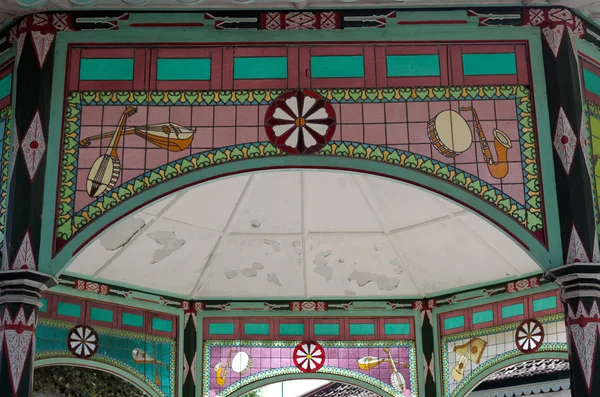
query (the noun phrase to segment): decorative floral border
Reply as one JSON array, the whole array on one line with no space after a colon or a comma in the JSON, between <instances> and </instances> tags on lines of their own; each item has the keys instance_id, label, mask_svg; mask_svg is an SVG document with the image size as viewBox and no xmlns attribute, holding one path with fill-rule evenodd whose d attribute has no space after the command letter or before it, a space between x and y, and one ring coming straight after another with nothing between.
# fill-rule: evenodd
<instances>
[{"instance_id":1,"label":"decorative floral border","mask_svg":"<svg viewBox=\"0 0 600 397\"><path fill-rule=\"evenodd\" d=\"M2 137L2 141L0 141L1 148L0 169L0 249L2 249L4 245L4 236L6 224L6 214L8 198L9 162L10 164L11 151L12 119L12 108L10 104L4 108L0 110L0 122L4 121L5 123L4 131L0 131L0 137Z\"/></svg>"},{"instance_id":2,"label":"decorative floral border","mask_svg":"<svg viewBox=\"0 0 600 397\"><path fill-rule=\"evenodd\" d=\"M496 326L472 331L468 331L446 336L440 339L442 362L443 397L456 397L463 388L473 379L484 371L495 365L511 358L528 355L516 349L506 352L491 359L479 365L470 373L464 377L454 390L450 390L449 367L449 360L448 343L454 341L466 339L473 337L484 336L502 333L509 331L515 331L521 323L521 321ZM544 343L536 352L567 352L567 343ZM536 318L540 323L545 324L564 321L564 313L560 313L547 316Z\"/></svg>"},{"instance_id":3,"label":"decorative floral border","mask_svg":"<svg viewBox=\"0 0 600 397\"><path fill-rule=\"evenodd\" d=\"M265 347L274 348L279 347L292 348L302 341L283 341L229 340L206 340L204 344L202 378L202 397L210 397L210 350L214 347ZM407 347L409 351L409 365L411 392L414 397L418 397L418 383L415 341L399 340L395 341L318 341L324 348L381 347ZM395 397L405 397L393 388L380 380L359 372L324 365L318 372L328 374L342 376L360 381L373 386ZM252 383L277 376L302 373L298 368L289 366L265 371L245 377L218 393L215 397L224 397L241 388Z\"/></svg>"},{"instance_id":4,"label":"decorative floral border","mask_svg":"<svg viewBox=\"0 0 600 397\"><path fill-rule=\"evenodd\" d=\"M169 345L169 354L170 358L169 367L169 382L170 396L175 397L177 393L176 381L177 357L176 348L177 344L175 340L169 338L117 329L93 326L100 336L105 335L151 342L164 343ZM161 396L168 397L166 393L156 385L154 381L127 363L105 355L100 354L96 354L87 360L103 363L110 365L120 369L132 375L140 380ZM65 342L65 350L51 350L38 353L35 354L35 360L54 358L75 358L72 353L68 350ZM38 325L69 330L77 324L59 320L55 320L39 317Z\"/></svg>"},{"instance_id":5,"label":"decorative floral border","mask_svg":"<svg viewBox=\"0 0 600 397\"><path fill-rule=\"evenodd\" d=\"M196 170L230 162L253 158L280 156L286 155L268 141L214 149L182 158L147 172L117 187L81 210L75 212L74 203L78 156L78 146L82 105L216 105L267 104L284 91L213 91L207 92L74 92L69 94L67 101L59 198L56 237L65 243L80 231L104 213L127 199L164 181ZM525 206L519 203L491 185L468 173L439 161L403 150L354 142L333 141L314 155L360 158L415 169L455 184L497 207L532 233L543 229L542 202L533 124L531 101L528 88L521 86L504 86L499 87L460 87L315 90L333 103L392 102L491 99L512 99L516 100L525 192Z\"/></svg>"}]
</instances>

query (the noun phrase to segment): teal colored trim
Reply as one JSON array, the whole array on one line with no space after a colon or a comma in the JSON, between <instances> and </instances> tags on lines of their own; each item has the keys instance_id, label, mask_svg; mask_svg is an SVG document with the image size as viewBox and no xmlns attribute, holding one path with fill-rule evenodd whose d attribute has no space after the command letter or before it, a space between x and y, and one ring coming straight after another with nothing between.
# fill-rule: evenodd
<instances>
[{"instance_id":1,"label":"teal colored trim","mask_svg":"<svg viewBox=\"0 0 600 397\"><path fill-rule=\"evenodd\" d=\"M494 317L494 313L491 309L489 310L481 311L477 312L473 312L472 321L473 324L475 325L479 324L493 321Z\"/></svg>"},{"instance_id":2,"label":"teal colored trim","mask_svg":"<svg viewBox=\"0 0 600 397\"><path fill-rule=\"evenodd\" d=\"M410 333L410 324L406 323L388 323L384 325L384 331L386 335L409 335Z\"/></svg>"},{"instance_id":3,"label":"teal colored trim","mask_svg":"<svg viewBox=\"0 0 600 397\"><path fill-rule=\"evenodd\" d=\"M305 327L304 324L300 323L295 324L287 323L280 323L279 326L279 334L282 336L303 336L305 331Z\"/></svg>"},{"instance_id":4,"label":"teal colored trim","mask_svg":"<svg viewBox=\"0 0 600 397\"><path fill-rule=\"evenodd\" d=\"M80 318L81 312L81 307L80 305L62 302L58 302L57 314L64 316Z\"/></svg>"},{"instance_id":5,"label":"teal colored trim","mask_svg":"<svg viewBox=\"0 0 600 397\"><path fill-rule=\"evenodd\" d=\"M600 76L597 75L586 69L583 69L584 84L586 89L588 89L595 94L600 96Z\"/></svg>"},{"instance_id":6,"label":"teal colored trim","mask_svg":"<svg viewBox=\"0 0 600 397\"><path fill-rule=\"evenodd\" d=\"M115 375L131 383L136 387L147 394L152 397L160 397L157 393L140 380L128 373L122 370L117 367L94 361L74 358L54 358L50 359L34 360L34 368L40 368L52 366L58 366L79 367L95 369Z\"/></svg>"},{"instance_id":7,"label":"teal colored trim","mask_svg":"<svg viewBox=\"0 0 600 397\"><path fill-rule=\"evenodd\" d=\"M463 72L465 76L490 75L511 75L516 74L516 55L513 53L490 53L488 54L462 54Z\"/></svg>"},{"instance_id":8,"label":"teal colored trim","mask_svg":"<svg viewBox=\"0 0 600 397\"><path fill-rule=\"evenodd\" d=\"M364 77L364 57L360 55L354 55L352 56L311 56L311 69L310 73L312 78L353 78Z\"/></svg>"},{"instance_id":9,"label":"teal colored trim","mask_svg":"<svg viewBox=\"0 0 600 397\"><path fill-rule=\"evenodd\" d=\"M522 303L519 303L511 305L502 307L502 318L504 319L523 315L524 313L524 304Z\"/></svg>"},{"instance_id":10,"label":"teal colored trim","mask_svg":"<svg viewBox=\"0 0 600 397\"><path fill-rule=\"evenodd\" d=\"M157 60L157 80L162 81L178 81L201 80L210 80L211 74L211 60L208 58L187 58L183 59L175 58L163 58Z\"/></svg>"},{"instance_id":11,"label":"teal colored trim","mask_svg":"<svg viewBox=\"0 0 600 397\"><path fill-rule=\"evenodd\" d=\"M107 59L90 58L88 59L81 59L80 64L80 80L85 81L102 81L106 80L117 81L127 81L133 79L134 67L134 59L121 58Z\"/></svg>"},{"instance_id":12,"label":"teal colored trim","mask_svg":"<svg viewBox=\"0 0 600 397\"><path fill-rule=\"evenodd\" d=\"M288 76L288 61L287 57L242 57L234 59L234 79L286 79Z\"/></svg>"},{"instance_id":13,"label":"teal colored trim","mask_svg":"<svg viewBox=\"0 0 600 397\"><path fill-rule=\"evenodd\" d=\"M234 328L234 323L231 322L227 323L221 323L211 322L209 325L209 335L233 335L235 327Z\"/></svg>"},{"instance_id":14,"label":"teal colored trim","mask_svg":"<svg viewBox=\"0 0 600 397\"><path fill-rule=\"evenodd\" d=\"M387 73L388 77L400 77L423 76L440 76L440 68L439 55L435 54L429 55L393 55L387 56Z\"/></svg>"},{"instance_id":15,"label":"teal colored trim","mask_svg":"<svg viewBox=\"0 0 600 397\"><path fill-rule=\"evenodd\" d=\"M0 99L3 99L11 94L12 80L12 78L13 74L11 73L0 79Z\"/></svg>"},{"instance_id":16,"label":"teal colored trim","mask_svg":"<svg viewBox=\"0 0 600 397\"><path fill-rule=\"evenodd\" d=\"M474 389L489 376L501 369L512 365L531 360L552 359L561 359L568 360L568 353L556 352L535 352L537 353L526 354L522 354L499 362L491 367L486 369L472 379L462 387L455 396L458 397L462 397L469 396L471 391Z\"/></svg>"},{"instance_id":17,"label":"teal colored trim","mask_svg":"<svg viewBox=\"0 0 600 397\"><path fill-rule=\"evenodd\" d=\"M153 318L152 321L152 329L155 330L163 332L168 332L168 333L172 332L173 328L173 324L172 320L167 320L159 318Z\"/></svg>"},{"instance_id":18,"label":"teal colored trim","mask_svg":"<svg viewBox=\"0 0 600 397\"><path fill-rule=\"evenodd\" d=\"M244 334L249 335L269 335L270 331L270 327L268 323L245 323L244 326Z\"/></svg>"},{"instance_id":19,"label":"teal colored trim","mask_svg":"<svg viewBox=\"0 0 600 397\"><path fill-rule=\"evenodd\" d=\"M465 319L466 318L462 315L458 316L445 318L444 320L444 330L449 330L464 327Z\"/></svg>"},{"instance_id":20,"label":"teal colored trim","mask_svg":"<svg viewBox=\"0 0 600 397\"><path fill-rule=\"evenodd\" d=\"M356 324L350 324L349 327L349 332L351 336L364 336L375 335L375 325L373 324L360 324L354 323Z\"/></svg>"},{"instance_id":21,"label":"teal colored trim","mask_svg":"<svg viewBox=\"0 0 600 397\"><path fill-rule=\"evenodd\" d=\"M133 314L131 313L123 312L122 315L122 324L127 326L136 327L142 328L143 326L144 320L142 315Z\"/></svg>"},{"instance_id":22,"label":"teal colored trim","mask_svg":"<svg viewBox=\"0 0 600 397\"><path fill-rule=\"evenodd\" d=\"M39 312L46 313L48 306L47 308L48 303L47 299L43 298L40 298L40 301L42 305L39 309Z\"/></svg>"},{"instance_id":23,"label":"teal colored trim","mask_svg":"<svg viewBox=\"0 0 600 397\"><path fill-rule=\"evenodd\" d=\"M113 311L108 309L92 308L91 307L90 317L92 320L105 322L110 323L112 323L113 319Z\"/></svg>"},{"instance_id":24,"label":"teal colored trim","mask_svg":"<svg viewBox=\"0 0 600 397\"><path fill-rule=\"evenodd\" d=\"M315 335L322 336L336 336L340 334L340 328L339 324L314 324L313 331Z\"/></svg>"},{"instance_id":25,"label":"teal colored trim","mask_svg":"<svg viewBox=\"0 0 600 397\"><path fill-rule=\"evenodd\" d=\"M557 301L556 296L550 296L545 298L535 299L533 301L533 311L536 312L554 309L557 307Z\"/></svg>"}]
</instances>

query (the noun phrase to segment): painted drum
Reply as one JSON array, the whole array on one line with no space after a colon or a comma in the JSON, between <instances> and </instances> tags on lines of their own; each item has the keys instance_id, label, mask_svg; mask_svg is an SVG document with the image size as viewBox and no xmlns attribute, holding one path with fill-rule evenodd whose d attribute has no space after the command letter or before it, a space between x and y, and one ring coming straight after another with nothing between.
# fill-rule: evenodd
<instances>
[{"instance_id":1,"label":"painted drum","mask_svg":"<svg viewBox=\"0 0 600 397\"><path fill-rule=\"evenodd\" d=\"M446 157L453 158L469 149L473 140L471 130L465 119L458 113L452 110L444 110L429 121L428 126L428 135L432 144L437 151Z\"/></svg>"}]
</instances>

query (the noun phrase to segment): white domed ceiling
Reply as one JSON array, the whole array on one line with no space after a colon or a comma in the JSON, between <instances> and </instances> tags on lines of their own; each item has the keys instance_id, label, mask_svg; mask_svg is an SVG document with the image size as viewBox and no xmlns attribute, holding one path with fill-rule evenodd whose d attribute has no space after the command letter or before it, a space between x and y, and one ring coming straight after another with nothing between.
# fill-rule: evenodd
<instances>
[{"instance_id":1,"label":"white domed ceiling","mask_svg":"<svg viewBox=\"0 0 600 397\"><path fill-rule=\"evenodd\" d=\"M162 200L130 216L108 230L78 255L65 271L69 274L118 285L123 283L174 295L201 299L230 298L410 298L433 295L454 289L542 272L536 263L515 243L481 217L433 194L399 182L357 174L295 170L241 175L200 185Z\"/></svg>"}]
</instances>

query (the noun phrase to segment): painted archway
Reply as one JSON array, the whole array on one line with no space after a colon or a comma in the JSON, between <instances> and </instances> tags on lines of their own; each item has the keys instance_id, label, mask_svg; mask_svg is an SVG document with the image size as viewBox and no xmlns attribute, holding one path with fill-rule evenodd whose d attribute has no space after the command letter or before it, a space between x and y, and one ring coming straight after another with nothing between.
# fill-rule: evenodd
<instances>
[{"instance_id":1,"label":"painted archway","mask_svg":"<svg viewBox=\"0 0 600 397\"><path fill-rule=\"evenodd\" d=\"M95 361L75 358L47 358L43 359L34 360L34 369L55 366L61 366L78 367L98 370L108 373L126 381L142 391L152 397L161 397L146 384L121 369L111 365Z\"/></svg>"}]
</instances>

